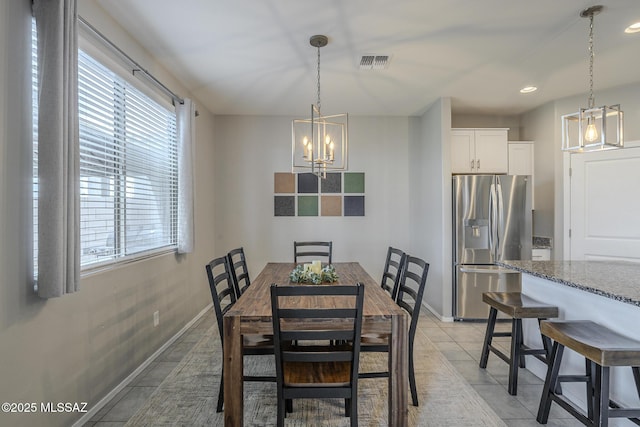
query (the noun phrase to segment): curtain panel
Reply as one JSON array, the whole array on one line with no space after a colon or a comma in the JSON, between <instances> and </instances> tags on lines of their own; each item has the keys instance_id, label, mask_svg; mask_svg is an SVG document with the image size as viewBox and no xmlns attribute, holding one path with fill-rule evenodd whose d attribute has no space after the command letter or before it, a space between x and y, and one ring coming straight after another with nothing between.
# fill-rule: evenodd
<instances>
[{"instance_id":1,"label":"curtain panel","mask_svg":"<svg viewBox=\"0 0 640 427\"><path fill-rule=\"evenodd\" d=\"M189 253L193 251L194 243L194 162L195 151L194 149L195 143L195 106L191 99L184 99L184 103L176 105L176 113L178 140L178 253Z\"/></svg>"},{"instance_id":2,"label":"curtain panel","mask_svg":"<svg viewBox=\"0 0 640 427\"><path fill-rule=\"evenodd\" d=\"M38 198L38 295L43 298L52 298L77 291L80 274L80 241L79 220L80 216L79 181L79 137L77 107L78 44L77 39L77 0L33 0L33 7L38 38Z\"/></svg>"}]
</instances>

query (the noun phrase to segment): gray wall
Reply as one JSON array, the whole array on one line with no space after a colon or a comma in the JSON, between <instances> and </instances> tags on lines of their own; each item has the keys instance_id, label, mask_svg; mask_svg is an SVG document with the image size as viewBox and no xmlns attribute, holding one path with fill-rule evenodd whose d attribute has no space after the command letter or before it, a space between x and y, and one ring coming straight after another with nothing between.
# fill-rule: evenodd
<instances>
[{"instance_id":1,"label":"gray wall","mask_svg":"<svg viewBox=\"0 0 640 427\"><path fill-rule=\"evenodd\" d=\"M561 152L561 115L576 112L579 107L585 107L587 102L586 94L555 100L521 116L521 126L522 139L535 140L536 208L534 219L534 230L537 234L554 237L554 246L553 255L555 259L563 259L565 220L564 204L567 192L565 178L565 169L569 154ZM640 141L640 83L635 83L605 90L595 90L596 106L619 104L624 112L624 136L626 142Z\"/></svg>"},{"instance_id":2,"label":"gray wall","mask_svg":"<svg viewBox=\"0 0 640 427\"><path fill-rule=\"evenodd\" d=\"M358 218L274 218L273 213L273 172L290 170L290 117L222 116L214 117L201 107L196 129L196 252L184 257L165 255L82 276L80 293L45 301L34 296L30 284L30 142L31 138L30 63L30 0L0 1L0 271L0 400L5 401L87 401L94 404L211 302L203 267L206 261L242 244L248 253L250 271L254 276L267 261L290 260L293 239L324 238L334 240L336 260L357 260L377 279L381 274L387 245L398 246L432 263L425 303L445 317L450 316L451 280L449 147L450 99L440 99L422 117L350 117L350 170L366 172L366 216ZM514 138L536 140L536 228L541 234L562 229L562 163L559 139L559 116L585 103L581 96L546 105L519 118L492 119L485 116L460 116L452 122L457 127L520 126ZM188 97L187 91L91 1L81 2L81 14L171 88ZM597 103L621 102L625 111L627 140L640 139L640 84L597 94ZM19 416L0 414L0 425L70 425L78 416L68 414ZM152 327L153 311L160 310L160 327Z\"/></svg>"},{"instance_id":3,"label":"gray wall","mask_svg":"<svg viewBox=\"0 0 640 427\"><path fill-rule=\"evenodd\" d=\"M196 245L194 253L181 257L170 254L128 264L81 277L79 293L44 301L34 295L30 279L31 117L30 65L31 33L31 0L0 1L0 197L0 379L0 401L5 402L88 402L91 406L104 396L210 303L211 299L203 267L206 261L216 255L213 232L215 191L204 185L196 187ZM207 160L213 158L213 117L203 110L197 121L197 182L214 183L213 171ZM69 426L80 414L0 414L0 425L23 426ZM125 33L105 20L100 20L106 35L121 38L121 47L133 50L133 45L127 42ZM170 76L162 74L158 65L148 62L149 67L164 81L171 81ZM160 326L153 328L153 313L160 311Z\"/></svg>"},{"instance_id":4,"label":"gray wall","mask_svg":"<svg viewBox=\"0 0 640 427\"><path fill-rule=\"evenodd\" d=\"M333 240L334 261L358 261L377 280L382 274L387 247L391 245L406 249L409 242L408 216L409 178L407 169L409 120L405 117L373 117L349 116L349 171L365 173L365 217L274 217L274 172L291 172L291 117L267 116L216 116L214 139L216 143L214 158L216 177L213 187L216 193L215 219L216 247L229 247L243 245L248 256L250 273L255 276L268 261L293 261L293 240Z\"/></svg>"},{"instance_id":5,"label":"gray wall","mask_svg":"<svg viewBox=\"0 0 640 427\"><path fill-rule=\"evenodd\" d=\"M424 303L433 311L444 318L451 317L451 195L450 150L451 102L449 98L443 98L431 105L422 117L412 119L414 131L411 139L409 165L411 180L410 184L411 236L410 252L425 259L430 265Z\"/></svg>"}]
</instances>

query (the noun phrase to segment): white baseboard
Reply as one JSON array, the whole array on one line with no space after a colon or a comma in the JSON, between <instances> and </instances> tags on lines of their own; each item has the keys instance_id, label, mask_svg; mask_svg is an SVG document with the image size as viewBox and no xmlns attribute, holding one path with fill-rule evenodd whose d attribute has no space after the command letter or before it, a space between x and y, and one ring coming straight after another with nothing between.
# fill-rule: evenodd
<instances>
[{"instance_id":1,"label":"white baseboard","mask_svg":"<svg viewBox=\"0 0 640 427\"><path fill-rule=\"evenodd\" d=\"M426 308L440 320L440 321L445 322L453 322L455 318L451 317L444 316L439 313L433 308L428 304L423 301L422 305Z\"/></svg>"},{"instance_id":2,"label":"white baseboard","mask_svg":"<svg viewBox=\"0 0 640 427\"><path fill-rule=\"evenodd\" d=\"M81 427L86 423L91 420L91 418L122 390L138 375L145 369L164 351L179 338L204 315L211 309L213 304L211 303L200 312L179 331L166 342L119 384L106 395L90 409L77 421L71 427Z\"/></svg>"}]
</instances>

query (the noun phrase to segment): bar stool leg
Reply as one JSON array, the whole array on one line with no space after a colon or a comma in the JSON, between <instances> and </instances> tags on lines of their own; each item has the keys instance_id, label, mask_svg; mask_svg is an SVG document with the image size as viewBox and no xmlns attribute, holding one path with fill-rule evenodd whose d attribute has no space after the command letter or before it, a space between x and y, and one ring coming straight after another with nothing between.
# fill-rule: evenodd
<instances>
[{"instance_id":1,"label":"bar stool leg","mask_svg":"<svg viewBox=\"0 0 640 427\"><path fill-rule=\"evenodd\" d=\"M551 390L555 390L558 380L558 376L564 349L564 346L559 344L558 342L554 342L552 347L551 356L549 361L547 373L544 385L538 412L536 419L538 423L543 424L547 423L550 411L552 400L550 397Z\"/></svg>"},{"instance_id":2,"label":"bar stool leg","mask_svg":"<svg viewBox=\"0 0 640 427\"><path fill-rule=\"evenodd\" d=\"M595 426L604 427L608 427L609 411L609 390L610 368L595 364L595 381L594 400L596 404L594 406L594 414L593 421Z\"/></svg>"},{"instance_id":3,"label":"bar stool leg","mask_svg":"<svg viewBox=\"0 0 640 427\"><path fill-rule=\"evenodd\" d=\"M640 396L640 367L632 367L632 370L636 387L638 394L639 398Z\"/></svg>"},{"instance_id":4,"label":"bar stool leg","mask_svg":"<svg viewBox=\"0 0 640 427\"><path fill-rule=\"evenodd\" d=\"M497 309L491 307L487 325L481 358L479 364L480 368L486 368L490 349L489 348L492 342L493 335L496 322L497 314Z\"/></svg>"},{"instance_id":5,"label":"bar stool leg","mask_svg":"<svg viewBox=\"0 0 640 427\"><path fill-rule=\"evenodd\" d=\"M520 354L519 363L520 363L519 367L522 368L526 368L525 355L520 352L520 349L522 349L524 345L524 339L523 326L522 319L518 319L519 323L519 342L518 353Z\"/></svg>"},{"instance_id":6,"label":"bar stool leg","mask_svg":"<svg viewBox=\"0 0 640 427\"><path fill-rule=\"evenodd\" d=\"M596 368L595 363L586 358L585 359L585 370L587 379L586 382L587 408L587 415L590 420L594 420L594 409L597 404L596 395L596 391L594 383L594 379L596 376L595 372Z\"/></svg>"},{"instance_id":7,"label":"bar stool leg","mask_svg":"<svg viewBox=\"0 0 640 427\"><path fill-rule=\"evenodd\" d=\"M517 386L518 370L519 366L524 365L521 360L520 350L522 345L522 319L514 318L512 322L511 349L509 368L509 380L508 391L510 395L517 395Z\"/></svg>"}]
</instances>

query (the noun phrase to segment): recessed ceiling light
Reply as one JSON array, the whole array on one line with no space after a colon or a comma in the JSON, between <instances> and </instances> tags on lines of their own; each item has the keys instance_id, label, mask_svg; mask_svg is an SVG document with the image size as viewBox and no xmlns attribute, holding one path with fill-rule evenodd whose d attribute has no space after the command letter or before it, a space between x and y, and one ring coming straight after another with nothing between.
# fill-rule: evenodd
<instances>
[{"instance_id":1,"label":"recessed ceiling light","mask_svg":"<svg viewBox=\"0 0 640 427\"><path fill-rule=\"evenodd\" d=\"M527 86L520 89L520 93L526 94L527 93L531 93L537 90L537 87L533 86Z\"/></svg>"},{"instance_id":2,"label":"recessed ceiling light","mask_svg":"<svg viewBox=\"0 0 640 427\"><path fill-rule=\"evenodd\" d=\"M637 33L640 32L640 22L636 22L625 29L625 33L629 33L629 34L633 33Z\"/></svg>"}]
</instances>

